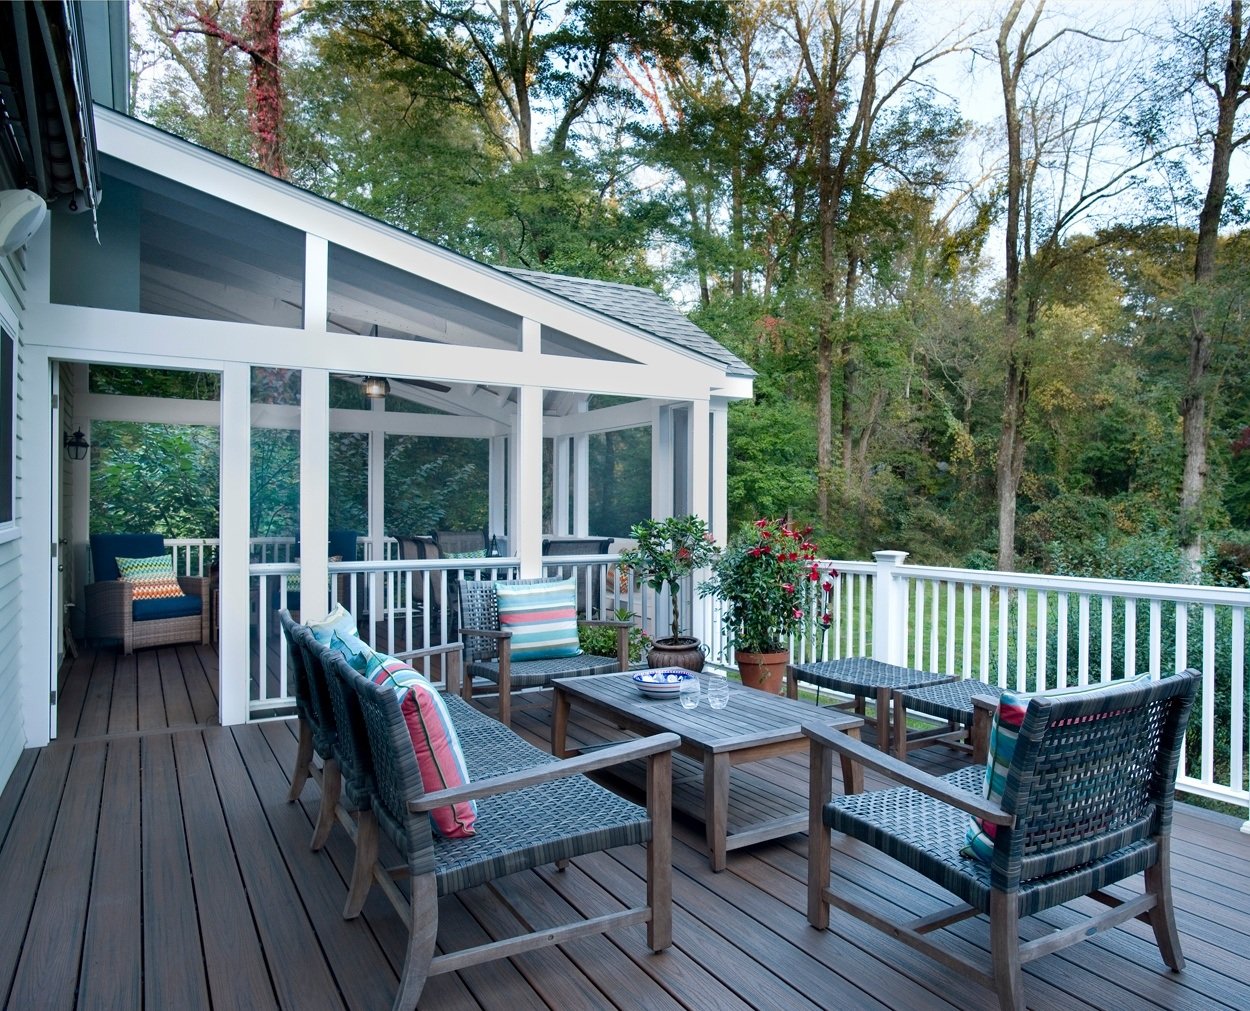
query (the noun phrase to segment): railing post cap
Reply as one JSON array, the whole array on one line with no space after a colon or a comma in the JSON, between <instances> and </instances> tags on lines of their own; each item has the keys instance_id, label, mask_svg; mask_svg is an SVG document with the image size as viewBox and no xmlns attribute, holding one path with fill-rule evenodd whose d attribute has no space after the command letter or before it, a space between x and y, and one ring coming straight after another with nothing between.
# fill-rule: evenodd
<instances>
[{"instance_id":1,"label":"railing post cap","mask_svg":"<svg viewBox=\"0 0 1250 1011\"><path fill-rule=\"evenodd\" d=\"M907 556L909 552L897 550L879 550L873 552L873 557L878 563L886 565L899 565Z\"/></svg>"}]
</instances>

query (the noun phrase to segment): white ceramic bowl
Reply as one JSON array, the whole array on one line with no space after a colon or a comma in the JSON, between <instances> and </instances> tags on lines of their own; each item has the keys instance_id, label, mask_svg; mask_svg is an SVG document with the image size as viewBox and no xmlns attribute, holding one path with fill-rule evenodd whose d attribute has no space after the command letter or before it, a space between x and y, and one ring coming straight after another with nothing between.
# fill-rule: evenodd
<instances>
[{"instance_id":1,"label":"white ceramic bowl","mask_svg":"<svg viewBox=\"0 0 1250 1011\"><path fill-rule=\"evenodd\" d=\"M636 686L643 694L655 698L675 698L679 695L682 682L697 678L696 674L677 668L664 668L635 673L632 678Z\"/></svg>"}]
</instances>

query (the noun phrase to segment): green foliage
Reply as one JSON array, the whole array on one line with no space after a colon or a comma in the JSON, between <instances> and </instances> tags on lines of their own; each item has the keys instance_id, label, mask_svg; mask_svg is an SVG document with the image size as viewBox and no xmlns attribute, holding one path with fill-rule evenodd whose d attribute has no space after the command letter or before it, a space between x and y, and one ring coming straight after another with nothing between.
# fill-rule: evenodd
<instances>
[{"instance_id":1,"label":"green foliage","mask_svg":"<svg viewBox=\"0 0 1250 1011\"><path fill-rule=\"evenodd\" d=\"M617 632L615 628L594 626L579 626L578 631L579 645L584 652L598 656L615 656L617 649ZM639 626L635 625L628 630L628 640L629 658L631 663L640 661L652 642L650 638ZM626 609L618 609L614 619L621 621L633 620L634 615Z\"/></svg>"},{"instance_id":2,"label":"green foliage","mask_svg":"<svg viewBox=\"0 0 1250 1011\"><path fill-rule=\"evenodd\" d=\"M92 533L157 532L171 538L216 537L219 529L218 430L208 427L98 421L92 426L90 523Z\"/></svg>"},{"instance_id":3,"label":"green foliage","mask_svg":"<svg viewBox=\"0 0 1250 1011\"><path fill-rule=\"evenodd\" d=\"M629 569L656 592L669 589L672 610L671 637L680 635L680 581L696 569L704 567L716 556L717 550L705 520L694 514L660 520L646 519L632 526L630 536L637 541L636 546L620 553L620 566Z\"/></svg>"},{"instance_id":4,"label":"green foliage","mask_svg":"<svg viewBox=\"0 0 1250 1011\"><path fill-rule=\"evenodd\" d=\"M820 550L807 538L812 528L799 529L779 519L761 519L754 522L714 560L712 578L700 585L700 595L711 595L723 602L722 627L729 646L740 652L768 653L786 650L790 637L802 628L805 620L814 616L822 629L827 629L831 621L824 599L831 592L836 572L822 571L816 563ZM814 615L808 616L807 584L819 584L824 592Z\"/></svg>"}]
</instances>

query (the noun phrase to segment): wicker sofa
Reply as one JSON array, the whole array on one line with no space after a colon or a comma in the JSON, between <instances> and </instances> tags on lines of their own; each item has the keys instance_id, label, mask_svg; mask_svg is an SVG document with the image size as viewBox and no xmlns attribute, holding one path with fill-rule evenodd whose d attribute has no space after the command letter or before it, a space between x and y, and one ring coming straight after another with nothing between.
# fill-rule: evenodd
<instances>
[{"instance_id":1,"label":"wicker sofa","mask_svg":"<svg viewBox=\"0 0 1250 1011\"><path fill-rule=\"evenodd\" d=\"M92 534L90 544L94 581L85 587L87 636L96 640L111 640L120 642L124 655L140 648L189 642L209 643L210 635L209 579L201 577L178 577L185 597L135 601L131 584L119 578L117 557L145 558L167 554L163 534Z\"/></svg>"},{"instance_id":2,"label":"wicker sofa","mask_svg":"<svg viewBox=\"0 0 1250 1011\"><path fill-rule=\"evenodd\" d=\"M673 734L655 735L561 762L449 692L443 696L471 777L469 784L428 794L423 789L407 725L394 691L360 676L335 652L317 642L305 625L283 624L293 649L303 649L311 682L324 679L332 704L328 713L320 707L307 710L313 719L330 719L334 727L310 728L299 759L310 758L316 738L343 767L343 786L351 779L354 793L366 788L369 797L354 796L350 815L339 805L338 819L348 826L357 850L344 916L350 919L359 913L375 881L405 919L409 938L394 1009L415 1008L428 976L618 928L646 923L648 947L657 952L671 945L671 753L679 739ZM616 847L647 843L646 903L564 926L544 928L503 941L434 956L440 897L525 870ZM647 808L639 807L592 782L585 773L641 758L648 766ZM432 829L428 811L468 799L478 802L476 833L468 838L443 838ZM407 896L395 883L396 876L409 878ZM399 866L395 862L383 839L399 850ZM301 786L307 780L296 770Z\"/></svg>"}]
</instances>

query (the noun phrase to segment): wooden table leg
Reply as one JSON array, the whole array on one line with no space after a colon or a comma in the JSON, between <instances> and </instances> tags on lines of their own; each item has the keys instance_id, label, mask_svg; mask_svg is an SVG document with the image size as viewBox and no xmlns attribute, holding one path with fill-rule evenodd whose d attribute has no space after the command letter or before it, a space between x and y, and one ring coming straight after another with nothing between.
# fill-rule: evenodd
<instances>
[{"instance_id":1,"label":"wooden table leg","mask_svg":"<svg viewBox=\"0 0 1250 1011\"><path fill-rule=\"evenodd\" d=\"M863 769L861 765L843 754L841 758L841 765L844 789L845 794L855 794L863 792ZM860 740L860 729L856 727L845 731L846 734L856 740Z\"/></svg>"},{"instance_id":2,"label":"wooden table leg","mask_svg":"<svg viewBox=\"0 0 1250 1011\"><path fill-rule=\"evenodd\" d=\"M890 700L891 688L876 688L876 721L877 743L879 749L888 753L890 749Z\"/></svg>"},{"instance_id":3,"label":"wooden table leg","mask_svg":"<svg viewBox=\"0 0 1250 1011\"><path fill-rule=\"evenodd\" d=\"M569 697L561 690L559 686L555 686L553 693L553 713L551 739L552 754L559 758L567 758L570 754L566 749L566 738L570 704Z\"/></svg>"},{"instance_id":4,"label":"wooden table leg","mask_svg":"<svg viewBox=\"0 0 1250 1011\"><path fill-rule=\"evenodd\" d=\"M723 871L727 864L727 831L730 776L731 767L728 754L707 753L704 760L704 789L706 837L710 858L711 869L715 872Z\"/></svg>"}]
</instances>

